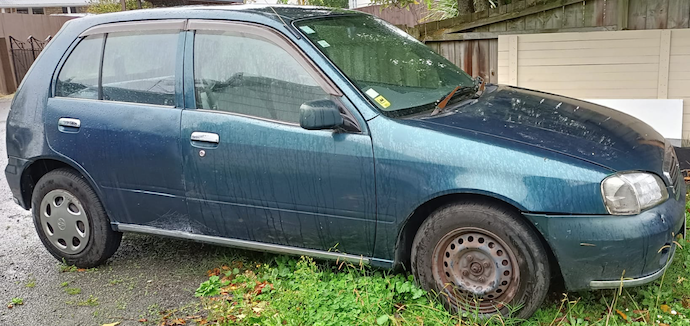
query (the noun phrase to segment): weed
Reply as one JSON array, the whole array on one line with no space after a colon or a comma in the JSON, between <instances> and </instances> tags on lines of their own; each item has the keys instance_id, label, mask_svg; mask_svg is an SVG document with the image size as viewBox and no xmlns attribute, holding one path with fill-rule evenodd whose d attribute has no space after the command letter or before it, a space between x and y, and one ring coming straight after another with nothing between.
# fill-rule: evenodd
<instances>
[{"instance_id":1,"label":"weed","mask_svg":"<svg viewBox=\"0 0 690 326\"><path fill-rule=\"evenodd\" d=\"M76 304L76 305L81 306L97 306L99 305L98 298L91 295L89 295L89 296L86 300L78 301Z\"/></svg>"},{"instance_id":2,"label":"weed","mask_svg":"<svg viewBox=\"0 0 690 326\"><path fill-rule=\"evenodd\" d=\"M81 293L81 289L79 288L71 288L67 287L69 288L65 288L65 292L70 295L76 295Z\"/></svg>"},{"instance_id":3,"label":"weed","mask_svg":"<svg viewBox=\"0 0 690 326\"><path fill-rule=\"evenodd\" d=\"M159 313L160 311L160 306L157 304L153 304L149 306L147 308L150 315L154 315Z\"/></svg>"},{"instance_id":4,"label":"weed","mask_svg":"<svg viewBox=\"0 0 690 326\"><path fill-rule=\"evenodd\" d=\"M74 265L68 265L65 260L64 257L62 261L62 262L58 264L59 271L63 273L80 272L94 272L98 270L97 268L90 268L86 269L82 268L79 268Z\"/></svg>"},{"instance_id":5,"label":"weed","mask_svg":"<svg viewBox=\"0 0 690 326\"><path fill-rule=\"evenodd\" d=\"M115 285L119 284L123 282L123 279L113 279L109 281L110 286L111 285Z\"/></svg>"},{"instance_id":6,"label":"weed","mask_svg":"<svg viewBox=\"0 0 690 326\"><path fill-rule=\"evenodd\" d=\"M24 304L24 300L22 298L16 297L14 298L12 298L10 303L13 305L22 305Z\"/></svg>"},{"instance_id":7,"label":"weed","mask_svg":"<svg viewBox=\"0 0 690 326\"><path fill-rule=\"evenodd\" d=\"M61 263L57 266L59 267L59 271L63 273L75 272L79 269L76 266L72 265L67 265L66 261L63 259L62 263Z\"/></svg>"},{"instance_id":8,"label":"weed","mask_svg":"<svg viewBox=\"0 0 690 326\"><path fill-rule=\"evenodd\" d=\"M68 286L69 282L65 281L66 282L62 282L60 285L60 287L64 287Z\"/></svg>"},{"instance_id":9,"label":"weed","mask_svg":"<svg viewBox=\"0 0 690 326\"><path fill-rule=\"evenodd\" d=\"M36 285L36 280L33 278L31 278L25 285L25 287L30 288L34 288Z\"/></svg>"}]
</instances>

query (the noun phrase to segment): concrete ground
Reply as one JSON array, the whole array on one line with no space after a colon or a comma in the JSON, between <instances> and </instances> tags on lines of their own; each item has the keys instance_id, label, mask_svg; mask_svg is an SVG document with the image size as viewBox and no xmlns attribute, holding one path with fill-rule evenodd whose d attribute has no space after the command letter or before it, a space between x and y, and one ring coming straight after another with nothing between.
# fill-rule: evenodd
<instances>
[{"instance_id":1,"label":"concrete ground","mask_svg":"<svg viewBox=\"0 0 690 326\"><path fill-rule=\"evenodd\" d=\"M123 325L138 325L153 324L160 320L162 314L182 308L177 314L182 315L194 314L199 308L199 300L194 297L194 290L206 279L206 271L223 263L230 262L239 252L232 249L179 240L134 234L125 234L118 252L107 263L93 270L83 271L63 271L64 267L44 249L35 231L30 212L24 210L14 203L3 173L0 176L0 243L5 246L0 252L0 325L101 325L107 323L119 322ZM0 99L0 166L3 172L7 162L5 144L5 123L11 99ZM25 303L10 309L5 307L14 298L21 298ZM149 323L138 322L145 318ZM81 293L70 295L68 291Z\"/></svg>"}]
</instances>

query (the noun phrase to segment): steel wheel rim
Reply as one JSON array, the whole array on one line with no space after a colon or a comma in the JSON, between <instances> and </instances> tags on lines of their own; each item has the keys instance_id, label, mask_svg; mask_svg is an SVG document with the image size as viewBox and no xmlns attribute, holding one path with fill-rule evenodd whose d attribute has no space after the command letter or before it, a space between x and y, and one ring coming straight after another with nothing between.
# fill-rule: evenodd
<instances>
[{"instance_id":1,"label":"steel wheel rim","mask_svg":"<svg viewBox=\"0 0 690 326\"><path fill-rule=\"evenodd\" d=\"M81 203L74 195L67 191L62 189L57 189L51 191L43 197L39 211L41 227L46 237L56 249L66 254L74 255L83 251L88 243L90 232L90 226L86 212Z\"/></svg>"},{"instance_id":2,"label":"steel wheel rim","mask_svg":"<svg viewBox=\"0 0 690 326\"><path fill-rule=\"evenodd\" d=\"M488 314L496 313L514 298L519 284L519 270L515 256L510 248L501 239L491 232L479 228L469 227L452 230L438 242L433 253L433 259L432 272L438 287L447 298L450 304L466 311Z\"/></svg>"}]
</instances>

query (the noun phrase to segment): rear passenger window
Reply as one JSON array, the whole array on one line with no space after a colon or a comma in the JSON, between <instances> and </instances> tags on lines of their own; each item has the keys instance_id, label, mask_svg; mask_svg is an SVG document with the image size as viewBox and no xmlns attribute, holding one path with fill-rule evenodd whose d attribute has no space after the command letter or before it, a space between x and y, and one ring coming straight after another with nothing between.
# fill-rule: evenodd
<instances>
[{"instance_id":1,"label":"rear passenger window","mask_svg":"<svg viewBox=\"0 0 690 326\"><path fill-rule=\"evenodd\" d=\"M175 71L177 42L179 33L175 31L169 32L143 33L124 32L120 33L109 33L106 40L103 62L102 83L103 100L140 103L173 106L175 90Z\"/></svg>"},{"instance_id":2,"label":"rear passenger window","mask_svg":"<svg viewBox=\"0 0 690 326\"><path fill-rule=\"evenodd\" d=\"M299 108L305 102L330 97L290 53L268 40L253 35L234 32L197 31L194 43L194 73L197 108L230 112L292 123L299 123Z\"/></svg>"},{"instance_id":3,"label":"rear passenger window","mask_svg":"<svg viewBox=\"0 0 690 326\"><path fill-rule=\"evenodd\" d=\"M93 35L85 38L80 42L72 52L59 73L56 85L56 96L65 97L91 99L98 99L98 81L100 57L103 39L103 35Z\"/></svg>"}]
</instances>

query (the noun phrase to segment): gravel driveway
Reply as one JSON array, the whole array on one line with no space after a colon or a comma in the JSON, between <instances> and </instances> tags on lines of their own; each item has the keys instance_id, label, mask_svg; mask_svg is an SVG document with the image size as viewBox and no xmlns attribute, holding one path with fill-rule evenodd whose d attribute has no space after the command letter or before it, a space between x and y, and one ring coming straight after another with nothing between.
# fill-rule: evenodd
<instances>
[{"instance_id":1,"label":"gravel driveway","mask_svg":"<svg viewBox=\"0 0 690 326\"><path fill-rule=\"evenodd\" d=\"M0 238L5 247L0 252L0 325L100 325L106 323L119 322L123 325L145 325L160 320L162 312L178 311L184 315L197 312L199 301L192 296L199 284L206 279L206 271L222 263L231 261L239 252L231 249L172 239L134 234L126 234L118 251L107 263L93 270L83 271L68 271L45 250L35 232L30 213L13 203L3 172L0 178ZM5 123L11 99L0 99L0 166L4 172L7 161L5 145ZM23 298L24 304L10 309L5 307L14 298ZM143 317L148 323L139 322Z\"/></svg>"}]
</instances>

